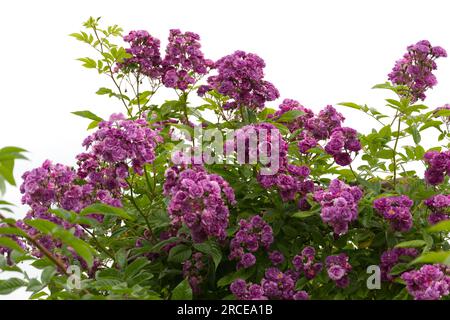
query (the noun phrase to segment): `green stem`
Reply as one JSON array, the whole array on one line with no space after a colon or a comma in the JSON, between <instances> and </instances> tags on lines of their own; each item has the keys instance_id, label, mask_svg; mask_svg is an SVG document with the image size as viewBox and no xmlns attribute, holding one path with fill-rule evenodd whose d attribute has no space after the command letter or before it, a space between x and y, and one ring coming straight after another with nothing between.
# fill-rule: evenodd
<instances>
[{"instance_id":1,"label":"green stem","mask_svg":"<svg viewBox=\"0 0 450 320\"><path fill-rule=\"evenodd\" d=\"M103 251L106 254L112 259L115 260L115 258L113 254L108 251L108 249L101 244L98 240L94 233L92 232L88 229L84 227L82 227L92 238L97 245L99 249Z\"/></svg>"},{"instance_id":2,"label":"green stem","mask_svg":"<svg viewBox=\"0 0 450 320\"><path fill-rule=\"evenodd\" d=\"M126 181L130 189L130 198L129 196L130 201L136 209L138 212L143 218L144 219L151 236L152 239L153 237L152 231L147 215L145 215L141 208L138 206L134 198L134 193L132 185L127 179Z\"/></svg>"},{"instance_id":3,"label":"green stem","mask_svg":"<svg viewBox=\"0 0 450 320\"><path fill-rule=\"evenodd\" d=\"M394 151L393 158L393 167L394 165L393 172L393 180L394 188L395 190L397 179L397 171L396 152L397 148L400 134L401 122L401 116L398 117L398 122L396 136L395 142L393 150Z\"/></svg>"},{"instance_id":4,"label":"green stem","mask_svg":"<svg viewBox=\"0 0 450 320\"><path fill-rule=\"evenodd\" d=\"M105 59L108 66L109 71L108 75L112 80L118 90L119 94L120 94L120 98L126 109L128 114L128 116L132 117L132 112L130 108L127 105L123 97L124 96L121 89L120 85L119 85L114 77L114 73L113 72L111 63L106 59ZM103 56L104 52L103 43L98 34L97 30L94 25L93 30L95 35L99 43L100 47L100 52Z\"/></svg>"}]
</instances>

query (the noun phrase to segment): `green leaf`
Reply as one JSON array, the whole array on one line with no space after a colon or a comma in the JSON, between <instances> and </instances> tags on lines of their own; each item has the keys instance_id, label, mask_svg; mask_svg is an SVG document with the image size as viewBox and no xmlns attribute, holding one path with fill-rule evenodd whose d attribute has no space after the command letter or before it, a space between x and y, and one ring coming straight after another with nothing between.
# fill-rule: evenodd
<instances>
[{"instance_id":1,"label":"green leaf","mask_svg":"<svg viewBox=\"0 0 450 320\"><path fill-rule=\"evenodd\" d=\"M69 246L73 248L79 256L85 260L89 267L92 267L94 258L93 254L94 250L89 244L82 240L76 237L68 231L60 228L52 233L53 235L58 238L64 243Z\"/></svg>"},{"instance_id":2,"label":"green leaf","mask_svg":"<svg viewBox=\"0 0 450 320\"><path fill-rule=\"evenodd\" d=\"M434 114L435 116L448 117L450 116L450 110L446 109L440 109L442 110L438 110L434 112Z\"/></svg>"},{"instance_id":3,"label":"green leaf","mask_svg":"<svg viewBox=\"0 0 450 320\"><path fill-rule=\"evenodd\" d=\"M37 292L43 289L44 285L38 280L34 278L33 278L31 279L30 279L26 290L30 292Z\"/></svg>"},{"instance_id":4,"label":"green leaf","mask_svg":"<svg viewBox=\"0 0 450 320\"><path fill-rule=\"evenodd\" d=\"M73 37L80 41L83 41L84 43L85 39L84 36L82 34L78 33L71 33L73 34L69 34L69 36Z\"/></svg>"},{"instance_id":5,"label":"green leaf","mask_svg":"<svg viewBox=\"0 0 450 320\"><path fill-rule=\"evenodd\" d=\"M171 237L171 238L164 240L154 245L149 251L150 252L157 252L161 250L161 248L162 248L168 244L179 241L180 239L177 237Z\"/></svg>"},{"instance_id":6,"label":"green leaf","mask_svg":"<svg viewBox=\"0 0 450 320\"><path fill-rule=\"evenodd\" d=\"M9 235L15 235L23 237L27 236L26 235L26 233L20 229L19 228L11 227L0 227L0 234Z\"/></svg>"},{"instance_id":7,"label":"green leaf","mask_svg":"<svg viewBox=\"0 0 450 320\"><path fill-rule=\"evenodd\" d=\"M315 215L316 215L317 212L315 211L300 211L293 214L292 217L302 219Z\"/></svg>"},{"instance_id":8,"label":"green leaf","mask_svg":"<svg viewBox=\"0 0 450 320\"><path fill-rule=\"evenodd\" d=\"M182 281L173 289L171 300L192 300L192 290L187 280L186 279Z\"/></svg>"},{"instance_id":9,"label":"green leaf","mask_svg":"<svg viewBox=\"0 0 450 320\"><path fill-rule=\"evenodd\" d=\"M13 292L17 289L26 285L26 282L21 279L17 278L11 278L4 280L0 280L0 294L4 295L9 294Z\"/></svg>"},{"instance_id":10,"label":"green leaf","mask_svg":"<svg viewBox=\"0 0 450 320\"><path fill-rule=\"evenodd\" d=\"M52 265L50 266L48 266L43 269L41 275L41 281L43 284L47 284L50 283L50 282L55 274L56 274L56 270L54 266Z\"/></svg>"},{"instance_id":11,"label":"green leaf","mask_svg":"<svg viewBox=\"0 0 450 320\"><path fill-rule=\"evenodd\" d=\"M96 68L96 61L88 57L84 57L86 58L80 58L76 59L83 62L82 66L83 66L87 68Z\"/></svg>"},{"instance_id":12,"label":"green leaf","mask_svg":"<svg viewBox=\"0 0 450 320\"><path fill-rule=\"evenodd\" d=\"M18 245L17 242L16 242L10 238L6 237L0 237L0 247L6 247L11 249L16 250L23 253L25 252L23 248Z\"/></svg>"},{"instance_id":13,"label":"green leaf","mask_svg":"<svg viewBox=\"0 0 450 320\"><path fill-rule=\"evenodd\" d=\"M169 253L168 260L168 261L177 263L181 263L190 258L192 253L192 251L187 245L181 244L172 248Z\"/></svg>"},{"instance_id":14,"label":"green leaf","mask_svg":"<svg viewBox=\"0 0 450 320\"><path fill-rule=\"evenodd\" d=\"M200 243L194 244L194 248L199 251L212 257L215 266L215 270L216 270L221 261L222 257L222 254L220 249L216 243L210 242L202 242L204 243Z\"/></svg>"},{"instance_id":15,"label":"green leaf","mask_svg":"<svg viewBox=\"0 0 450 320\"><path fill-rule=\"evenodd\" d=\"M373 89L387 89L392 90L396 87L393 87L391 83L387 82L380 84L376 84L376 85L371 88Z\"/></svg>"},{"instance_id":16,"label":"green leaf","mask_svg":"<svg viewBox=\"0 0 450 320\"><path fill-rule=\"evenodd\" d=\"M115 256L115 260L119 267L119 268L123 269L127 262L127 256L128 254L126 248L121 247L116 253Z\"/></svg>"},{"instance_id":17,"label":"green leaf","mask_svg":"<svg viewBox=\"0 0 450 320\"><path fill-rule=\"evenodd\" d=\"M428 252L424 253L413 261L412 260L411 264L426 263L440 263L450 265L450 251L441 251L437 252Z\"/></svg>"},{"instance_id":18,"label":"green leaf","mask_svg":"<svg viewBox=\"0 0 450 320\"><path fill-rule=\"evenodd\" d=\"M394 155L394 151L390 149L382 149L384 150L380 150L377 154L377 158L378 157L382 159L392 159Z\"/></svg>"},{"instance_id":19,"label":"green leaf","mask_svg":"<svg viewBox=\"0 0 450 320\"><path fill-rule=\"evenodd\" d=\"M4 160L0 162L0 177L3 177L10 185L15 186L16 184L13 173L14 167L14 160L12 159L8 159L10 160Z\"/></svg>"},{"instance_id":20,"label":"green leaf","mask_svg":"<svg viewBox=\"0 0 450 320\"><path fill-rule=\"evenodd\" d=\"M305 113L299 110L289 110L280 116L277 120L277 122L289 122L294 120L298 117L304 114Z\"/></svg>"},{"instance_id":21,"label":"green leaf","mask_svg":"<svg viewBox=\"0 0 450 320\"><path fill-rule=\"evenodd\" d=\"M140 270L141 270L149 264L150 262L147 258L143 257L141 257L133 261L130 265L129 264L125 270L124 277L125 275L125 279L129 279L133 277L137 274L138 274Z\"/></svg>"},{"instance_id":22,"label":"green leaf","mask_svg":"<svg viewBox=\"0 0 450 320\"><path fill-rule=\"evenodd\" d=\"M111 96L115 93L111 90L111 89L103 87L102 87L98 89L96 93L98 95L105 95L107 94Z\"/></svg>"},{"instance_id":23,"label":"green leaf","mask_svg":"<svg viewBox=\"0 0 450 320\"><path fill-rule=\"evenodd\" d=\"M128 220L135 220L135 218L129 215L124 209L107 205L102 203L95 203L83 209L80 213L81 215L96 214L103 214L115 216Z\"/></svg>"},{"instance_id":24,"label":"green leaf","mask_svg":"<svg viewBox=\"0 0 450 320\"><path fill-rule=\"evenodd\" d=\"M50 221L41 219L36 219L30 220L32 219L27 219L23 221L28 225L32 227L45 234L53 234L51 233L59 227L54 223Z\"/></svg>"},{"instance_id":25,"label":"green leaf","mask_svg":"<svg viewBox=\"0 0 450 320\"><path fill-rule=\"evenodd\" d=\"M410 240L412 241L407 241L401 242L394 246L397 248L415 248L422 247L426 245L426 242L423 240Z\"/></svg>"},{"instance_id":26,"label":"green leaf","mask_svg":"<svg viewBox=\"0 0 450 320\"><path fill-rule=\"evenodd\" d=\"M394 276L404 272L411 268L409 264L407 263L399 263L392 267L391 269L389 273L389 274Z\"/></svg>"},{"instance_id":27,"label":"green leaf","mask_svg":"<svg viewBox=\"0 0 450 320\"><path fill-rule=\"evenodd\" d=\"M217 285L218 287L222 287L226 286L230 284L234 281L238 279L242 279L245 280L252 276L254 272L251 268L249 269L241 269L237 271L234 273L230 273L218 280Z\"/></svg>"},{"instance_id":28,"label":"green leaf","mask_svg":"<svg viewBox=\"0 0 450 320\"><path fill-rule=\"evenodd\" d=\"M413 139L416 144L419 144L421 140L421 136L418 129L415 127L411 127L411 132Z\"/></svg>"},{"instance_id":29,"label":"green leaf","mask_svg":"<svg viewBox=\"0 0 450 320\"><path fill-rule=\"evenodd\" d=\"M47 220L40 219L36 219L30 220L28 219L23 222L33 227L43 233L51 235L61 240L65 244L73 248L79 256L85 260L89 267L91 267L93 263L93 254L94 250L89 244L82 240L76 237L70 232L51 222Z\"/></svg>"},{"instance_id":30,"label":"green leaf","mask_svg":"<svg viewBox=\"0 0 450 320\"><path fill-rule=\"evenodd\" d=\"M355 103L349 102L341 102L343 103L338 103L338 105L349 107L357 110L363 110L363 108L359 105Z\"/></svg>"},{"instance_id":31,"label":"green leaf","mask_svg":"<svg viewBox=\"0 0 450 320\"><path fill-rule=\"evenodd\" d=\"M71 113L81 117L96 121L99 122L104 120L102 118L87 110L83 110L85 111L76 111Z\"/></svg>"},{"instance_id":32,"label":"green leaf","mask_svg":"<svg viewBox=\"0 0 450 320\"><path fill-rule=\"evenodd\" d=\"M443 123L440 121L430 120L428 121L424 124L424 125L420 127L419 131L422 131L430 127L434 127L438 129L439 131L439 126Z\"/></svg>"},{"instance_id":33,"label":"green leaf","mask_svg":"<svg viewBox=\"0 0 450 320\"><path fill-rule=\"evenodd\" d=\"M440 232L444 231L445 232L450 232L450 220L443 220L445 221L441 221L434 225L433 225L426 229L429 233Z\"/></svg>"}]
</instances>

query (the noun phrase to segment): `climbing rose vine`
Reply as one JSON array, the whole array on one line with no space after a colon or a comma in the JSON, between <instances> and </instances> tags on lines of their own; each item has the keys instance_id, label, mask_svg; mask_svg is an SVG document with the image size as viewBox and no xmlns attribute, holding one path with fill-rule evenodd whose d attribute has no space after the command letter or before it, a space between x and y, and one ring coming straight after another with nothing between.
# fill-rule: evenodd
<instances>
[{"instance_id":1,"label":"climbing rose vine","mask_svg":"<svg viewBox=\"0 0 450 320\"><path fill-rule=\"evenodd\" d=\"M450 197L449 104L427 107L423 101L437 83L436 72L438 59L447 57L446 50L423 40L407 47L405 53L386 74L388 81L374 86L387 92L385 103L377 108L351 102L306 107L292 98L277 99L283 95L264 73L265 61L255 53L242 51L228 52L222 57L210 57L202 49L200 36L193 32L171 29L164 49L157 36L144 30L125 32L116 25L102 28L99 19L89 18L82 31L70 35L93 49L97 56L79 58L84 66L111 80L111 87L102 87L95 93L112 98L110 115L105 119L87 110L73 112L91 122L70 165L47 160L38 167L27 170L18 184L26 211L22 218L15 217L9 203L0 200L0 270L25 274L0 279L0 294L6 294L25 286L32 299L271 299L294 300L325 299L450 299ZM15 185L12 169L15 160L24 158L25 150L13 147L0 148L0 192L6 183ZM377 125L372 130L356 131L344 116L349 111L363 113ZM41 271L42 277L30 278L22 268L24 262ZM424 133L433 139L433 146L420 142ZM74 272L79 278L78 287L68 280ZM157 96L172 97L160 104Z\"/></svg>"}]
</instances>

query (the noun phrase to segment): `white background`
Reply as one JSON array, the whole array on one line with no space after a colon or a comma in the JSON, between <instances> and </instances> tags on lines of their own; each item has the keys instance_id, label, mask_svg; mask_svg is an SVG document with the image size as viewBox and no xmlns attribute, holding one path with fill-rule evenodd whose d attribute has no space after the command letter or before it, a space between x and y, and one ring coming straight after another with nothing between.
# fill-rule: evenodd
<instances>
[{"instance_id":1,"label":"white background","mask_svg":"<svg viewBox=\"0 0 450 320\"><path fill-rule=\"evenodd\" d=\"M328 104L349 101L363 103L383 109L386 92L370 89L374 84L384 82L395 61L401 57L407 45L425 39L450 51L449 20L449 7L446 1L379 0L375 1L245 1L241 0L211 1L162 0L156 1L83 1L15 1L1 1L0 10L1 49L0 54L0 146L15 145L28 149L30 161L18 163L16 173L18 183L23 172L39 165L47 158L70 165L74 165L74 156L82 150L81 141L86 136L87 120L71 115L71 111L88 109L104 117L114 112L124 111L119 103L104 96L96 96L95 91L106 84L94 71L82 68L76 58L91 54L86 45L67 36L80 30L81 23L91 16L102 16L105 24L118 24L126 30L145 29L161 40L164 49L169 28L179 28L185 31L194 31L201 35L205 57L215 60L238 49L259 54L267 62L266 78L277 86L283 98L293 98L316 111ZM438 86L428 93L427 105L434 108L450 101L450 59L438 59ZM364 114L340 107L347 119L346 125L367 133L373 125ZM11 188L5 198L19 205L21 197L16 189ZM19 290L7 298L28 298L28 293ZM426 138L429 142L437 137L432 128ZM25 208L20 206L16 209L18 217L24 214Z\"/></svg>"}]
</instances>

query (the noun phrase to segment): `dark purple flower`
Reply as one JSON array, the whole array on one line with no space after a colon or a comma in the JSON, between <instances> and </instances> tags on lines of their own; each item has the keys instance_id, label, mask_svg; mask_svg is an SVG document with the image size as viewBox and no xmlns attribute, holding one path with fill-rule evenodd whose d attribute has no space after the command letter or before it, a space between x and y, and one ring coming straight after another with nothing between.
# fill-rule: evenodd
<instances>
[{"instance_id":1,"label":"dark purple flower","mask_svg":"<svg viewBox=\"0 0 450 320\"><path fill-rule=\"evenodd\" d=\"M357 187L350 187L343 182L337 179L331 181L328 191L322 190L317 190L314 194L314 200L320 203L322 208L321 211L321 217L324 223L328 224L333 227L334 233L337 235L341 235L347 233L349 224L357 219L358 213L358 203L362 196L362 191Z\"/></svg>"},{"instance_id":2,"label":"dark purple flower","mask_svg":"<svg viewBox=\"0 0 450 320\"><path fill-rule=\"evenodd\" d=\"M348 286L349 282L348 273L352 270L352 266L349 264L347 255L343 253L329 256L326 258L326 265L328 276L335 282L337 286L343 288Z\"/></svg>"},{"instance_id":3,"label":"dark purple flower","mask_svg":"<svg viewBox=\"0 0 450 320\"><path fill-rule=\"evenodd\" d=\"M438 83L432 72L437 69L435 59L448 56L446 52L442 47L432 47L430 43L426 40L422 40L413 45L408 46L407 50L402 59L398 60L388 77L391 82L396 85L402 85L408 87L407 91L404 95L410 98L414 103L418 100L424 100L426 97L425 93L427 89L431 88Z\"/></svg>"},{"instance_id":4,"label":"dark purple flower","mask_svg":"<svg viewBox=\"0 0 450 320\"><path fill-rule=\"evenodd\" d=\"M374 200L373 204L373 208L386 219L391 222L391 226L394 230L403 232L407 231L411 229L413 224L412 217L410 210L413 204L413 201L403 194L402 196L397 196L385 197Z\"/></svg>"},{"instance_id":5,"label":"dark purple flower","mask_svg":"<svg viewBox=\"0 0 450 320\"><path fill-rule=\"evenodd\" d=\"M259 109L263 108L266 101L272 101L279 97L279 92L270 82L263 80L264 74L263 69L265 65L264 61L258 56L254 54L241 51L237 51L232 54L219 59L215 64L218 74L208 78L208 84L221 94L230 98L224 109L233 109L241 106L245 106L254 109Z\"/></svg>"},{"instance_id":6,"label":"dark purple flower","mask_svg":"<svg viewBox=\"0 0 450 320\"><path fill-rule=\"evenodd\" d=\"M413 296L415 300L438 300L445 296L449 295L450 291L450 276L445 273L446 271L444 267L436 264L437 265L423 265L419 270L415 270L403 273L401 277L406 283L407 291Z\"/></svg>"}]
</instances>

